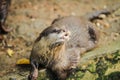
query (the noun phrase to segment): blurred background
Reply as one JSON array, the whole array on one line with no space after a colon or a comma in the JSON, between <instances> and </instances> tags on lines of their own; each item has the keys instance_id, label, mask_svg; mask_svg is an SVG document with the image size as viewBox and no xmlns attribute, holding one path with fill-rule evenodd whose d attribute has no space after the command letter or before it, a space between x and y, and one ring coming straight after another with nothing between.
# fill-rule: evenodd
<instances>
[{"instance_id":1,"label":"blurred background","mask_svg":"<svg viewBox=\"0 0 120 80\"><path fill-rule=\"evenodd\" d=\"M120 0L11 0L11 4L9 7L8 12L8 16L5 23L7 26L7 28L12 28L12 30L6 34L0 34L0 80L27 80L27 76L29 73L30 66L28 66L29 62L30 61L28 61L33 42L42 30L49 26L53 20L59 17L69 16L70 15L77 16L81 16L85 17L95 11L98 11L104 9L113 9L116 5L120 5ZM103 19L98 19L93 22L99 30L100 32L100 40L98 48L95 49L86 53L82 56L80 66L77 73L70 77L68 80L120 80L120 29L120 8L108 15L107 16L103 14L99 16ZM44 71L40 71L40 75L39 80L49 80L46 76ZM18 65L21 64L26 64L22 66ZM21 58L21 62L19 62L20 60Z\"/></svg>"}]
</instances>

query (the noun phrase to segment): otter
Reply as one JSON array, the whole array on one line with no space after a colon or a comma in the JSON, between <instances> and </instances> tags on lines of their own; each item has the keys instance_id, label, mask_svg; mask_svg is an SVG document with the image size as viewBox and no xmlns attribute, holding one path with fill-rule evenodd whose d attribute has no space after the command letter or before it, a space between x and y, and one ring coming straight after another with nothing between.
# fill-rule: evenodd
<instances>
[{"instance_id":1,"label":"otter","mask_svg":"<svg viewBox=\"0 0 120 80\"><path fill-rule=\"evenodd\" d=\"M9 28L9 29L5 27L5 24L9 10L10 4L11 4L11 0L1 0L0 3L0 34L5 34L11 31L12 29L13 28Z\"/></svg>"},{"instance_id":2,"label":"otter","mask_svg":"<svg viewBox=\"0 0 120 80\"><path fill-rule=\"evenodd\" d=\"M32 49L30 57L30 61L32 68L30 72L29 79L30 80L36 80L38 76L38 68L45 68L48 73L51 80L66 80L69 75L76 69L78 64L79 64L80 58L80 54L88 50L90 50L96 47L97 46L99 35L98 37L98 32L94 26L94 25L90 23L90 22L79 17L72 16L68 16L66 17L60 18L53 21L50 27L49 27L42 31L37 39L36 39Z\"/></svg>"}]
</instances>

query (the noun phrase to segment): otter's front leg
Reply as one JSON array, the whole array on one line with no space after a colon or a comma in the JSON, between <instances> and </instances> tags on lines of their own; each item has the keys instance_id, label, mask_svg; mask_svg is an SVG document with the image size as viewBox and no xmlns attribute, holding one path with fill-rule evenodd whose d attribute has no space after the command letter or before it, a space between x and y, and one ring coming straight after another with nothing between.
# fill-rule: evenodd
<instances>
[{"instance_id":1,"label":"otter's front leg","mask_svg":"<svg viewBox=\"0 0 120 80\"><path fill-rule=\"evenodd\" d=\"M31 61L31 69L29 77L28 75L28 80L37 80L38 74L38 70L39 64L37 62Z\"/></svg>"}]
</instances>

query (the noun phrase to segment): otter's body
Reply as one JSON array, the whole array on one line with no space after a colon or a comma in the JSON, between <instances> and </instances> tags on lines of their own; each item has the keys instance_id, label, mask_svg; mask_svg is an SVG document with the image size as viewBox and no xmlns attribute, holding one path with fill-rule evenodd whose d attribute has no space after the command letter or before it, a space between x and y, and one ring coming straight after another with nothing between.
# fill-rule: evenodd
<instances>
[{"instance_id":1,"label":"otter's body","mask_svg":"<svg viewBox=\"0 0 120 80\"><path fill-rule=\"evenodd\" d=\"M68 16L70 17L66 17L55 20L51 25L51 26L45 29L36 40L33 47L30 58L31 63L32 67L32 69L29 78L31 80L36 80L36 79L38 75L38 67L46 68L49 74L50 74L51 80L66 80L66 79L72 72L77 66L80 59L80 53L91 49L95 47L97 43L98 39L97 35L97 31L96 30L91 23L85 21L81 21L81 18L74 17L72 16Z\"/></svg>"}]
</instances>

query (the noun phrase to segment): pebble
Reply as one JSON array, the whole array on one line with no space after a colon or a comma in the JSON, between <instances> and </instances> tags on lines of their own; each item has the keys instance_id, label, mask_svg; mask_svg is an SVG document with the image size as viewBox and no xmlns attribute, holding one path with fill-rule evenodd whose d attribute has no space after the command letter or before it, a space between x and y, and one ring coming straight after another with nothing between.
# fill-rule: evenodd
<instances>
[{"instance_id":1,"label":"pebble","mask_svg":"<svg viewBox=\"0 0 120 80\"><path fill-rule=\"evenodd\" d=\"M105 14L100 14L99 17L103 19L107 17L106 16Z\"/></svg>"}]
</instances>

